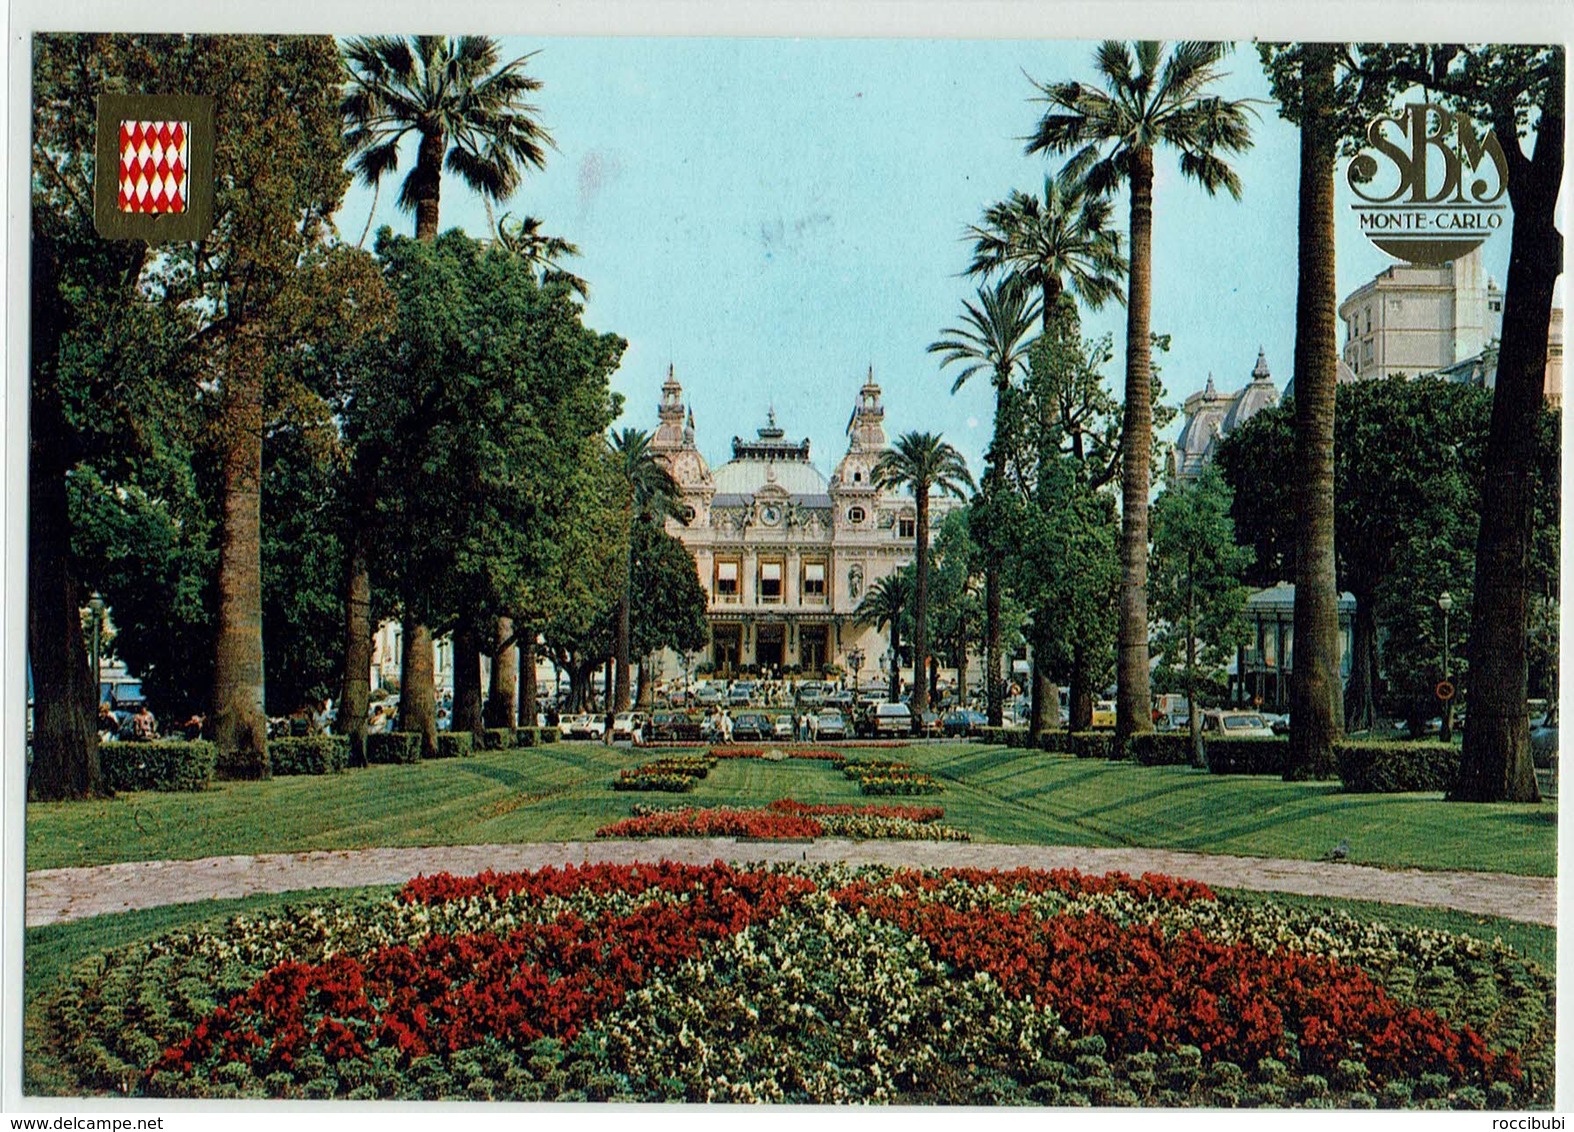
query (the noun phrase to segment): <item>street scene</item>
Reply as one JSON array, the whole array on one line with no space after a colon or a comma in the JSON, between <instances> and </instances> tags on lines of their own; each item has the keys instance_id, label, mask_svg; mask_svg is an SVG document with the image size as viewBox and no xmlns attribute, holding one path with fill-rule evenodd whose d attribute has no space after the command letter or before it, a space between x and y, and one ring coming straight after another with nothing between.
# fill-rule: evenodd
<instances>
[{"instance_id":1,"label":"street scene","mask_svg":"<svg viewBox=\"0 0 1574 1132\"><path fill-rule=\"evenodd\" d=\"M333 1103L415 1101L1532 1111L1554 1109L1563 356L1564 48L1531 44L39 33L32 35L26 619L26 773L22 1097Z\"/></svg>"}]
</instances>

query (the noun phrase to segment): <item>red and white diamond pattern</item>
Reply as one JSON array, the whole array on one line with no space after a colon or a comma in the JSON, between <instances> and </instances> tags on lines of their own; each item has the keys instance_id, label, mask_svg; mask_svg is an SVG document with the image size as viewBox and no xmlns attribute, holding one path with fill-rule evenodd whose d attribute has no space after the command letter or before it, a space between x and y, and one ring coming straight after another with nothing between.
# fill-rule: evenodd
<instances>
[{"instance_id":1,"label":"red and white diamond pattern","mask_svg":"<svg viewBox=\"0 0 1574 1132\"><path fill-rule=\"evenodd\" d=\"M179 213L185 211L189 160L189 123L176 121L124 121L120 122L119 210L132 213Z\"/></svg>"}]
</instances>

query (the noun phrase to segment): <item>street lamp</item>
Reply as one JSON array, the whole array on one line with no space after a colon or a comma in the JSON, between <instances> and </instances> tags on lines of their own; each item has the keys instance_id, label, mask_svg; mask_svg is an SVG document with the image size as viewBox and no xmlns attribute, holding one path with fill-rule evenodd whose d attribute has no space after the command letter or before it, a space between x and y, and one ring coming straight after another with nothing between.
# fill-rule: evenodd
<instances>
[{"instance_id":1,"label":"street lamp","mask_svg":"<svg viewBox=\"0 0 1574 1132\"><path fill-rule=\"evenodd\" d=\"M101 596L95 590L88 603L92 619L92 668L93 678L94 712L97 713L101 695L101 635L105 604Z\"/></svg>"},{"instance_id":2,"label":"street lamp","mask_svg":"<svg viewBox=\"0 0 1574 1132\"><path fill-rule=\"evenodd\" d=\"M1439 597L1437 603L1443 615L1443 681L1449 684L1451 675L1449 629L1449 616L1454 604L1450 592L1444 591ZM1440 739L1445 742L1451 742L1452 736L1453 698L1451 693L1444 701L1440 731ZM1453 689L1450 683L1450 694Z\"/></svg>"},{"instance_id":3,"label":"street lamp","mask_svg":"<svg viewBox=\"0 0 1574 1132\"><path fill-rule=\"evenodd\" d=\"M859 690L859 674L865 658L861 648L855 647L847 653L847 660L854 673L854 689L855 695Z\"/></svg>"},{"instance_id":4,"label":"street lamp","mask_svg":"<svg viewBox=\"0 0 1574 1132\"><path fill-rule=\"evenodd\" d=\"M900 691L899 658L894 649L888 649L884 655L890 670L890 698L893 702L900 699Z\"/></svg>"}]
</instances>

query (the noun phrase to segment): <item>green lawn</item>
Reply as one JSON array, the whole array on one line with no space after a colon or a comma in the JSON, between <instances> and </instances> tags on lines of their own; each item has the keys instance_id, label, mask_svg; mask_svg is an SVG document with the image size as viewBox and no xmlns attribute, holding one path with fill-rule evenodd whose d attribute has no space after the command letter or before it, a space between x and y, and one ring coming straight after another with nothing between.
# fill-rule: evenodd
<instances>
[{"instance_id":1,"label":"green lawn","mask_svg":"<svg viewBox=\"0 0 1574 1132\"><path fill-rule=\"evenodd\" d=\"M722 760L690 795L615 793L608 785L616 770L656 756L589 743L560 743L542 748L351 771L339 776L279 778L262 783L224 783L203 794L129 793L105 802L28 805L27 864L30 869L136 860L317 849L590 839L599 826L628 815L631 802L760 805L784 796L807 802L863 802L854 784L822 761ZM937 743L861 757L899 757L945 780L944 795L913 800L944 805L947 823L968 830L980 841L1170 848L1206 852L1316 859L1344 839L1355 863L1554 875L1556 860L1556 803L1533 806L1446 804L1436 795L1343 795L1336 783L1288 784L1271 777L1222 777L1187 768L1082 760L970 743Z\"/></svg>"}]
</instances>

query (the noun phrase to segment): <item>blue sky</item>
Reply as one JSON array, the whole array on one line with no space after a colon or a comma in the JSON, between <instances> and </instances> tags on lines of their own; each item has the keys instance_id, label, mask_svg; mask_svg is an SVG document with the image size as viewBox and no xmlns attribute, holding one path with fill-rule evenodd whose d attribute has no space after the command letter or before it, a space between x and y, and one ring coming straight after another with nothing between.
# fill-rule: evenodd
<instances>
[{"instance_id":1,"label":"blue sky","mask_svg":"<svg viewBox=\"0 0 1574 1132\"><path fill-rule=\"evenodd\" d=\"M557 145L547 162L497 214L533 215L583 249L574 269L591 282L586 324L630 340L613 386L628 398L622 424L654 429L659 388L671 362L695 411L700 447L713 466L727 459L734 434L752 435L772 404L789 435L810 437L814 461L827 472L845 447L844 431L857 389L871 364L885 394L889 433L920 429L942 432L978 472L991 424L992 397L981 377L955 395L926 346L955 321L976 283L958 275L968 260L963 229L1013 188L1037 191L1058 162L1023 155L1023 142L1041 111L1029 79L1093 79L1090 41L550 38L504 40L505 59L535 51L528 69L545 83L534 100ZM1236 160L1244 199L1213 198L1180 177L1172 154L1160 157L1155 192L1153 330L1174 335L1161 375L1173 404L1203 386L1211 372L1222 389L1246 382L1261 346L1281 387L1290 376L1294 335L1297 132L1276 115L1253 48L1245 43L1228 58L1221 94L1258 99L1254 149ZM1341 182L1338 221L1339 290L1344 295L1392 262L1358 232ZM485 236L488 224L479 198L445 176L442 223ZM1113 306L1084 316L1088 335L1113 334L1117 353L1107 377L1119 392L1125 312ZM345 239L358 240L372 202L372 191L356 186L337 219ZM372 225L413 232L413 218L395 209L396 179L381 191ZM1506 231L1482 249L1488 273L1503 281L1509 249ZM1127 213L1122 198L1115 212L1123 232Z\"/></svg>"}]
</instances>

